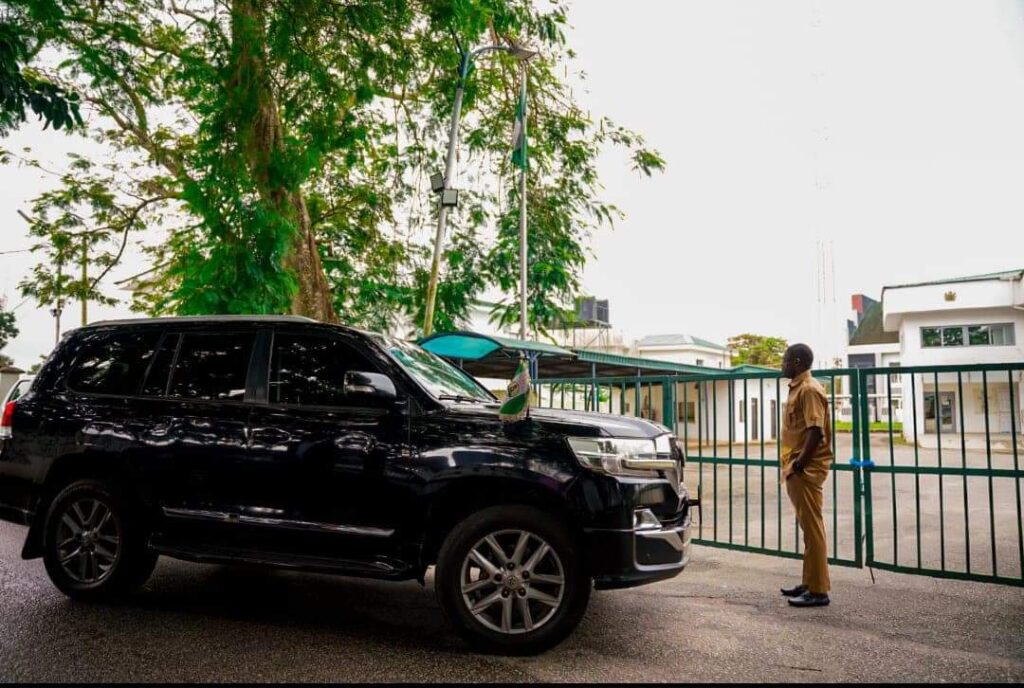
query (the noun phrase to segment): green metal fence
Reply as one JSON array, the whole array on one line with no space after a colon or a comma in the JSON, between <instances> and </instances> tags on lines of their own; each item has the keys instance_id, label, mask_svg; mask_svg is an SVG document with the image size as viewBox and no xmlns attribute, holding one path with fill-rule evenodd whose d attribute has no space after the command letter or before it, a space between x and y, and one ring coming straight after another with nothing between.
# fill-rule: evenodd
<instances>
[{"instance_id":1,"label":"green metal fence","mask_svg":"<svg viewBox=\"0 0 1024 688\"><path fill-rule=\"evenodd\" d=\"M1021 465L1020 389L1024 363L995 365L815 370L829 396L832 421L835 462L826 486L825 515L830 537L830 562L837 565L874 568L944 577L1024 585L1024 525L1021 514ZM648 417L673 429L688 452L685 479L701 498L696 544L794 558L802 557L802 536L780 479L781 430L788 384L778 373L714 373L689 375L537 380L533 388L540 406Z\"/></svg>"},{"instance_id":2,"label":"green metal fence","mask_svg":"<svg viewBox=\"0 0 1024 688\"><path fill-rule=\"evenodd\" d=\"M1024 437L1019 428L1021 376L1024 363L959 366L926 366L861 369L858 379L863 416L884 415L886 431L873 438L863 424L859 429L863 455L866 515L866 564L874 568L940 577L1024 585L1024 524L1022 520L1020 455ZM886 390L875 394L875 409L868 409L869 386ZM894 431L897 415L901 415L902 432Z\"/></svg>"}]
</instances>

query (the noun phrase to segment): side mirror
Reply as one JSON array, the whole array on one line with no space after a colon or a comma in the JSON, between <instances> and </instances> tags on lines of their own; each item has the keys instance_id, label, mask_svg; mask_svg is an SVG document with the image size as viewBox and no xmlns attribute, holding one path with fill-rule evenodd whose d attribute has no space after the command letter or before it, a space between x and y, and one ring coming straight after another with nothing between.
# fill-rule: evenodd
<instances>
[{"instance_id":1,"label":"side mirror","mask_svg":"<svg viewBox=\"0 0 1024 688\"><path fill-rule=\"evenodd\" d=\"M346 396L352 396L378 402L387 402L397 400L397 391L391 379L385 375L371 372L355 371L349 371L345 373L344 384L344 389Z\"/></svg>"}]
</instances>

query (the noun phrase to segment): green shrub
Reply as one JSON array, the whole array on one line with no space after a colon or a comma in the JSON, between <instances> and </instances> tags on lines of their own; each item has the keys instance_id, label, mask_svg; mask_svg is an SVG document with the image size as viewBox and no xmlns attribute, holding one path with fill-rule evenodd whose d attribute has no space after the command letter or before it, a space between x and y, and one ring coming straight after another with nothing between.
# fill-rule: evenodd
<instances>
[{"instance_id":1,"label":"green shrub","mask_svg":"<svg viewBox=\"0 0 1024 688\"><path fill-rule=\"evenodd\" d=\"M882 432L887 433L889 430L889 422L871 422L869 427L870 432ZM835 432L852 432L852 422L840 421L836 421L834 427ZM902 422L892 422L892 430L894 434L902 434Z\"/></svg>"}]
</instances>

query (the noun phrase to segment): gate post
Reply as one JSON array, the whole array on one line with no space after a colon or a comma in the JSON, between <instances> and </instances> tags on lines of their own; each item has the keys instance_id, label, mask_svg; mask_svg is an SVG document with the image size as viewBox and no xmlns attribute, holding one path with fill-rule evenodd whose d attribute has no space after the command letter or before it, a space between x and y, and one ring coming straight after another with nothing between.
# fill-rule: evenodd
<instances>
[{"instance_id":1,"label":"gate post","mask_svg":"<svg viewBox=\"0 0 1024 688\"><path fill-rule=\"evenodd\" d=\"M677 434L675 423L675 384L673 380L667 377L661 379L662 399L662 412L663 424L670 429L673 435Z\"/></svg>"},{"instance_id":2,"label":"gate post","mask_svg":"<svg viewBox=\"0 0 1024 688\"><path fill-rule=\"evenodd\" d=\"M865 560L870 564L873 560L873 527L871 481L871 467L875 466L871 459L870 438L870 419L868 403L867 377L858 368L850 372L851 382L852 431L852 456L850 463L854 466L855 558L857 567L863 567Z\"/></svg>"}]
</instances>

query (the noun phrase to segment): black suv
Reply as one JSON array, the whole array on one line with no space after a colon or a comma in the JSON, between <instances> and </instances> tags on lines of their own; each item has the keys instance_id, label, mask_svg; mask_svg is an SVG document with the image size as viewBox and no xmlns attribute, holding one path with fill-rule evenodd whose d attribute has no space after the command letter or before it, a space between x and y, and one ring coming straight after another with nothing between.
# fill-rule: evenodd
<instances>
[{"instance_id":1,"label":"black suv","mask_svg":"<svg viewBox=\"0 0 1024 688\"><path fill-rule=\"evenodd\" d=\"M22 557L42 557L53 584L72 598L91 599L127 593L146 581L161 554L191 561L264 565L422 583L428 566L435 565L435 589L444 612L462 635L484 649L531 653L563 640L581 619L592 590L634 586L678 575L689 559L691 502L682 483L683 453L666 427L648 421L612 415L535 409L524 422L501 423L496 399L471 376L413 344L379 335L294 317L220 316L146 319L99 323L69 332L48 359L27 394L3 408L0 439L0 518L29 526Z\"/></svg>"}]
</instances>

